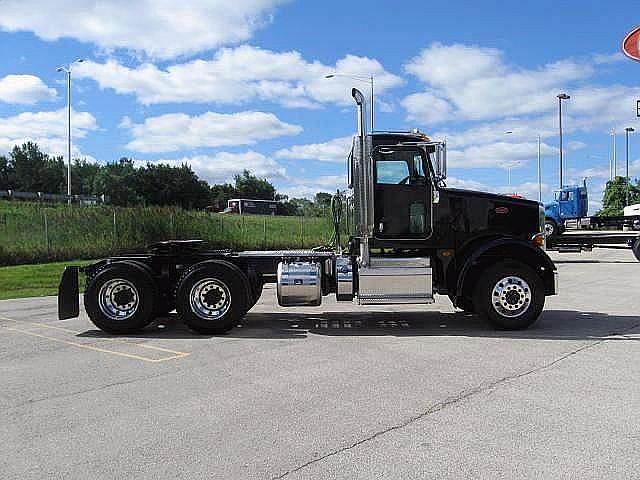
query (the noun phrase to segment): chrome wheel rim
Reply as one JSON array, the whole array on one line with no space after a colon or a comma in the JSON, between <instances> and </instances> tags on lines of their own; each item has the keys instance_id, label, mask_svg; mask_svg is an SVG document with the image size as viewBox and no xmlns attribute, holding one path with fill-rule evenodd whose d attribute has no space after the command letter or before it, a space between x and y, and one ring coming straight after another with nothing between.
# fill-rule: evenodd
<instances>
[{"instance_id":1,"label":"chrome wheel rim","mask_svg":"<svg viewBox=\"0 0 640 480\"><path fill-rule=\"evenodd\" d=\"M194 284L190 292L190 303L191 309L195 315L205 320L217 320L227 313L231 305L231 295L229 289L225 283L215 278L205 278Z\"/></svg>"},{"instance_id":2,"label":"chrome wheel rim","mask_svg":"<svg viewBox=\"0 0 640 480\"><path fill-rule=\"evenodd\" d=\"M140 302L139 294L135 286L128 280L119 278L115 278L104 283L100 289L98 295L98 300L99 308L103 315L112 320L120 321L129 319L135 314L138 309Z\"/></svg>"},{"instance_id":3,"label":"chrome wheel rim","mask_svg":"<svg viewBox=\"0 0 640 480\"><path fill-rule=\"evenodd\" d=\"M545 223L544 229L545 233L546 236L550 236L554 234L555 233L555 229L554 225L549 223Z\"/></svg>"},{"instance_id":4,"label":"chrome wheel rim","mask_svg":"<svg viewBox=\"0 0 640 480\"><path fill-rule=\"evenodd\" d=\"M493 288L491 301L496 312L502 316L512 318L518 317L524 314L529 308L531 304L532 296L530 287L526 281L520 277L516 276L507 276L498 281Z\"/></svg>"}]
</instances>

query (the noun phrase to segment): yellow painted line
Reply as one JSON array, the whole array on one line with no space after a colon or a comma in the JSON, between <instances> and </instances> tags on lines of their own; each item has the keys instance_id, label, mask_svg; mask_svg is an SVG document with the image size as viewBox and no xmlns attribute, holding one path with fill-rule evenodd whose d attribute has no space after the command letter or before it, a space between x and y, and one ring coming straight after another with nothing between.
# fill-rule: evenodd
<instances>
[{"instance_id":1,"label":"yellow painted line","mask_svg":"<svg viewBox=\"0 0 640 480\"><path fill-rule=\"evenodd\" d=\"M160 347L116 339L96 336L89 338L94 338L106 342L130 345L134 345L139 347L173 354L183 356L189 355L189 353L177 351ZM61 327L38 322L23 321L15 320L16 322L28 324L41 328L46 328L58 330L78 335L84 333Z\"/></svg>"},{"instance_id":2,"label":"yellow painted line","mask_svg":"<svg viewBox=\"0 0 640 480\"><path fill-rule=\"evenodd\" d=\"M157 363L188 356L190 353L177 351L153 346L140 344L121 340L97 337L91 337L103 341L112 343L123 344L135 347L141 347L149 349L174 354L170 356L158 359L150 358L138 355L115 351L95 346L48 336L28 330L2 326L6 330L17 332L52 341L95 351L112 354L144 361L152 363ZM62 331L68 333L78 334L83 333L64 328L41 323L18 320L0 316L0 320L6 320L21 324L31 325L40 328L48 328Z\"/></svg>"}]
</instances>

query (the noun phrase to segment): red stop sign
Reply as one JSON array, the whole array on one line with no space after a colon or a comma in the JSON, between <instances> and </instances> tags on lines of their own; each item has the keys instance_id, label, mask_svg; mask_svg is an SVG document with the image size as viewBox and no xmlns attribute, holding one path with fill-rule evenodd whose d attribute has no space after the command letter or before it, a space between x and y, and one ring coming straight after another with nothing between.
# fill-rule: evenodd
<instances>
[{"instance_id":1,"label":"red stop sign","mask_svg":"<svg viewBox=\"0 0 640 480\"><path fill-rule=\"evenodd\" d=\"M628 33L624 40L622 45L622 49L625 55L634 60L640 61L640 26Z\"/></svg>"}]
</instances>

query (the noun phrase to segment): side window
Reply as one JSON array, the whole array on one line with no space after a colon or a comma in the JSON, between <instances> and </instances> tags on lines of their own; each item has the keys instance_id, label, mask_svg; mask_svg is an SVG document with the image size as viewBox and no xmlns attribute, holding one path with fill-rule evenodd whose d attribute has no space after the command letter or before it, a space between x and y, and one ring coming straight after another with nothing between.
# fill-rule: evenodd
<instances>
[{"instance_id":1,"label":"side window","mask_svg":"<svg viewBox=\"0 0 640 480\"><path fill-rule=\"evenodd\" d=\"M379 160L376 162L377 176L376 184L399 184L406 180L410 175L408 165L406 161L388 160Z\"/></svg>"},{"instance_id":2,"label":"side window","mask_svg":"<svg viewBox=\"0 0 640 480\"><path fill-rule=\"evenodd\" d=\"M421 155L417 154L415 154L413 159L414 165L414 171L416 172L416 176L419 177L425 177L425 175L423 167L423 159Z\"/></svg>"}]
</instances>

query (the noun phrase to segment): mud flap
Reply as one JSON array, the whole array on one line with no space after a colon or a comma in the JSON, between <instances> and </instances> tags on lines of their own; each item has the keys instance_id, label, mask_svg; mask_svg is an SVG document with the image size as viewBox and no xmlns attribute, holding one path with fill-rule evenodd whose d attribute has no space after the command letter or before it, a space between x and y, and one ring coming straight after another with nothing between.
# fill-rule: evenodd
<instances>
[{"instance_id":1,"label":"mud flap","mask_svg":"<svg viewBox=\"0 0 640 480\"><path fill-rule=\"evenodd\" d=\"M79 267L75 266L66 266L59 285L58 294L58 319L63 320L78 317L79 315L79 283L78 279L79 271Z\"/></svg>"}]
</instances>

